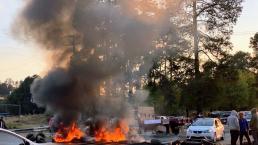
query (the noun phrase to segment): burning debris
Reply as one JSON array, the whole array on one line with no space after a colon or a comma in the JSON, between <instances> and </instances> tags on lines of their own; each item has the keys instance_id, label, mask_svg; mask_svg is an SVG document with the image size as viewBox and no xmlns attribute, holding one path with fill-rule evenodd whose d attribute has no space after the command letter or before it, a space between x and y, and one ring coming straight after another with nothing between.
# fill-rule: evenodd
<instances>
[{"instance_id":1,"label":"burning debris","mask_svg":"<svg viewBox=\"0 0 258 145\"><path fill-rule=\"evenodd\" d=\"M80 140L84 137L84 133L77 127L76 123L72 123L70 126L66 127L62 125L60 125L60 127L56 133L55 134L53 138L54 142L60 143L73 142L75 140Z\"/></svg>"},{"instance_id":2,"label":"burning debris","mask_svg":"<svg viewBox=\"0 0 258 145\"><path fill-rule=\"evenodd\" d=\"M102 122L96 131L95 136L95 140L98 142L117 142L126 141L127 139L127 137L126 137L129 130L129 128L127 124L124 120L119 120L113 125L115 126L108 126L107 122Z\"/></svg>"},{"instance_id":3,"label":"burning debris","mask_svg":"<svg viewBox=\"0 0 258 145\"><path fill-rule=\"evenodd\" d=\"M115 122L111 123L106 120L98 120L95 124L93 129L94 133L92 137L94 142L106 142L104 143L113 142L123 142L127 141L127 136L129 131L129 127L126 121L120 119ZM91 135L83 132L77 125L74 121L72 124L68 126L64 126L64 124L60 123L59 127L56 133L54 134L53 141L58 143L75 142L88 142L87 138L91 137Z\"/></svg>"}]
</instances>

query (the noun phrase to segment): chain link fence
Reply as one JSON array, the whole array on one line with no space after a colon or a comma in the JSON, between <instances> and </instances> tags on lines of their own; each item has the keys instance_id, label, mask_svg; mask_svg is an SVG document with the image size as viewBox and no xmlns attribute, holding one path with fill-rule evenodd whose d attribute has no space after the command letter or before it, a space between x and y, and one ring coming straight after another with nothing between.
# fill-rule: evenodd
<instances>
[{"instance_id":1,"label":"chain link fence","mask_svg":"<svg viewBox=\"0 0 258 145\"><path fill-rule=\"evenodd\" d=\"M13 104L0 104L0 116L10 116L17 115L21 115L21 105Z\"/></svg>"}]
</instances>

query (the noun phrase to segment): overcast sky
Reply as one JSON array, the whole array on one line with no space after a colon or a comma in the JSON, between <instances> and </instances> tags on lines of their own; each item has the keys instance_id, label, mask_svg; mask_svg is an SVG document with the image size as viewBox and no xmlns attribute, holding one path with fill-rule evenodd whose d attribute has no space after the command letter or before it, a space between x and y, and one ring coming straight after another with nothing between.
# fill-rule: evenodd
<instances>
[{"instance_id":1,"label":"overcast sky","mask_svg":"<svg viewBox=\"0 0 258 145\"><path fill-rule=\"evenodd\" d=\"M36 74L42 74L47 67L45 54L40 50L36 48L27 40L22 41L18 41L11 37L10 30L11 24L17 13L22 6L22 0L0 0L0 16L1 20L0 27L0 81L3 81L7 78L11 78L14 80L23 80L26 76ZM243 11L234 29L234 34L231 39L233 43L235 52L240 50L248 52L252 52L252 49L249 48L249 43L250 37L254 35L258 30L258 0L245 0L244 5Z\"/></svg>"}]
</instances>

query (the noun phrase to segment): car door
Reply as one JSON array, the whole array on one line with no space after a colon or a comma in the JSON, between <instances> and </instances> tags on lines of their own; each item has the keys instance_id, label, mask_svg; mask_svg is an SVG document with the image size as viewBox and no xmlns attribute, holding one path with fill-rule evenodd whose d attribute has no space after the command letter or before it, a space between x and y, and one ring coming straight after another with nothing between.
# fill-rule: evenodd
<instances>
[{"instance_id":1,"label":"car door","mask_svg":"<svg viewBox=\"0 0 258 145\"><path fill-rule=\"evenodd\" d=\"M220 138L222 137L224 128L220 120L219 119L215 119L215 125L216 129L217 137Z\"/></svg>"},{"instance_id":2,"label":"car door","mask_svg":"<svg viewBox=\"0 0 258 145\"><path fill-rule=\"evenodd\" d=\"M218 122L220 127L221 137L223 137L224 133L224 126L220 120L218 118Z\"/></svg>"},{"instance_id":3,"label":"car door","mask_svg":"<svg viewBox=\"0 0 258 145\"><path fill-rule=\"evenodd\" d=\"M23 139L16 136L7 132L1 131L0 129L0 144L3 145L21 145L25 144L25 143Z\"/></svg>"}]
</instances>

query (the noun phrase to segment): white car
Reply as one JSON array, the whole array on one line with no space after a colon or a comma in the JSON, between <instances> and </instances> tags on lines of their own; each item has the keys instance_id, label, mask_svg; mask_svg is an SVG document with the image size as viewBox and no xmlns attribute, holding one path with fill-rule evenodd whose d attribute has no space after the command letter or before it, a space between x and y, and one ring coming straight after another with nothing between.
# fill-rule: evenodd
<instances>
[{"instance_id":1,"label":"white car","mask_svg":"<svg viewBox=\"0 0 258 145\"><path fill-rule=\"evenodd\" d=\"M196 121L191 124L187 130L187 140L190 141L194 141L199 142L204 139L209 140L215 142L220 139L224 139L224 127L220 120L217 118L198 118Z\"/></svg>"},{"instance_id":2,"label":"white car","mask_svg":"<svg viewBox=\"0 0 258 145\"><path fill-rule=\"evenodd\" d=\"M41 144L33 142L26 138L20 135L8 130L0 128L0 145L57 145L53 143L43 143Z\"/></svg>"},{"instance_id":3,"label":"white car","mask_svg":"<svg viewBox=\"0 0 258 145\"><path fill-rule=\"evenodd\" d=\"M35 143L34 143L31 141L22 136L8 130L0 128L0 144L3 145L39 145Z\"/></svg>"}]
</instances>

